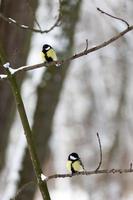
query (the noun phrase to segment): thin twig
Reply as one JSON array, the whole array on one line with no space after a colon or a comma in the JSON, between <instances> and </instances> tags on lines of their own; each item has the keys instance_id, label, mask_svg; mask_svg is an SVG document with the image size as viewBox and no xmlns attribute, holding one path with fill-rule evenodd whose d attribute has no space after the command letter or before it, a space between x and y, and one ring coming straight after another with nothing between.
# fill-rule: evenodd
<instances>
[{"instance_id":1,"label":"thin twig","mask_svg":"<svg viewBox=\"0 0 133 200\"><path fill-rule=\"evenodd\" d=\"M34 181L29 181L31 182L25 183L21 188L20 186L20 190L19 188L14 198L12 198L12 200L16 200L17 198L23 190L25 190L27 187L28 186L32 184L36 184L36 185L38 184Z\"/></svg>"},{"instance_id":2,"label":"thin twig","mask_svg":"<svg viewBox=\"0 0 133 200\"><path fill-rule=\"evenodd\" d=\"M29 30L34 32L44 34L42 33L47 33L51 31L56 27L59 26L59 23L61 19L61 4L59 0L59 9L58 9L59 11L58 16L55 22L50 28L46 30L41 30L39 27L39 29L31 27L28 25L21 24L12 18L8 17L5 17L1 12L0 14L0 18L2 18L2 19L10 24L13 24L17 26L22 29Z\"/></svg>"},{"instance_id":3,"label":"thin twig","mask_svg":"<svg viewBox=\"0 0 133 200\"><path fill-rule=\"evenodd\" d=\"M121 21L125 23L128 28L130 26L128 22L125 20L119 17L114 16L104 11L99 8L96 9L101 12L101 13L106 15L110 17Z\"/></svg>"},{"instance_id":4,"label":"thin twig","mask_svg":"<svg viewBox=\"0 0 133 200\"><path fill-rule=\"evenodd\" d=\"M88 39L86 39L86 46L84 51L86 52L88 49Z\"/></svg>"},{"instance_id":5,"label":"thin twig","mask_svg":"<svg viewBox=\"0 0 133 200\"><path fill-rule=\"evenodd\" d=\"M42 31L41 27L36 17L36 13L34 11L32 6L32 2L29 0L27 0L28 6L29 7L33 17L36 24L40 30L41 31Z\"/></svg>"},{"instance_id":6,"label":"thin twig","mask_svg":"<svg viewBox=\"0 0 133 200\"><path fill-rule=\"evenodd\" d=\"M99 146L99 149L100 157L98 166L95 171L97 172L100 168L102 163L102 147L99 134L97 133L98 142Z\"/></svg>"}]
</instances>

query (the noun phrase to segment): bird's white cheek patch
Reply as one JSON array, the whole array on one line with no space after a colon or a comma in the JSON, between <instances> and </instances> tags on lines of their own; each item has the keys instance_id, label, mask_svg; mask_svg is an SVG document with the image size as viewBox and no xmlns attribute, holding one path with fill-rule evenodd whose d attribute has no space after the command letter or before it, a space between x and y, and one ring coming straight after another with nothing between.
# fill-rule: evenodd
<instances>
[{"instance_id":1,"label":"bird's white cheek patch","mask_svg":"<svg viewBox=\"0 0 133 200\"><path fill-rule=\"evenodd\" d=\"M76 160L78 158L73 157L75 156L70 156L71 161L72 160Z\"/></svg>"},{"instance_id":2,"label":"bird's white cheek patch","mask_svg":"<svg viewBox=\"0 0 133 200\"><path fill-rule=\"evenodd\" d=\"M45 48L45 50L47 51L51 48L49 47Z\"/></svg>"}]
</instances>

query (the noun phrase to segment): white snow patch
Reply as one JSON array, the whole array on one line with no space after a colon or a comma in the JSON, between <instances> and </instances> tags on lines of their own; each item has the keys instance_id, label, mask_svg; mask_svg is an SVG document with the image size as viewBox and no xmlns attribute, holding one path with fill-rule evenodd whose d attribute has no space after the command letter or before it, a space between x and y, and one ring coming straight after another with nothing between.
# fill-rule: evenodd
<instances>
[{"instance_id":1,"label":"white snow patch","mask_svg":"<svg viewBox=\"0 0 133 200\"><path fill-rule=\"evenodd\" d=\"M9 68L10 67L10 63L8 62L3 65L5 69L6 68Z\"/></svg>"},{"instance_id":2,"label":"white snow patch","mask_svg":"<svg viewBox=\"0 0 133 200\"><path fill-rule=\"evenodd\" d=\"M12 19L13 18L8 18L11 22L16 23L16 20Z\"/></svg>"},{"instance_id":3,"label":"white snow patch","mask_svg":"<svg viewBox=\"0 0 133 200\"><path fill-rule=\"evenodd\" d=\"M9 62L5 63L3 66L5 67L3 68L9 69L10 73L13 74L16 72L16 69L14 69L11 67Z\"/></svg>"},{"instance_id":4,"label":"white snow patch","mask_svg":"<svg viewBox=\"0 0 133 200\"><path fill-rule=\"evenodd\" d=\"M46 176L43 174L41 174L41 179L42 181L47 180L47 176Z\"/></svg>"},{"instance_id":5,"label":"white snow patch","mask_svg":"<svg viewBox=\"0 0 133 200\"><path fill-rule=\"evenodd\" d=\"M0 74L0 79L4 79L7 78L7 75L3 74Z\"/></svg>"},{"instance_id":6,"label":"white snow patch","mask_svg":"<svg viewBox=\"0 0 133 200\"><path fill-rule=\"evenodd\" d=\"M22 23L21 27L24 28L28 29L29 27L27 25L23 25Z\"/></svg>"}]
</instances>

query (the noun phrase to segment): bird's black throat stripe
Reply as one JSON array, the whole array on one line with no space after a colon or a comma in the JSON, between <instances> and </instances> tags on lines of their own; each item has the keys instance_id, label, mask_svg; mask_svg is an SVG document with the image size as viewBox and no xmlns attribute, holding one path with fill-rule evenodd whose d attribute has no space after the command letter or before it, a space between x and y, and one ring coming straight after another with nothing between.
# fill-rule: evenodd
<instances>
[{"instance_id":1,"label":"bird's black throat stripe","mask_svg":"<svg viewBox=\"0 0 133 200\"><path fill-rule=\"evenodd\" d=\"M71 168L72 174L76 173L76 172L73 167L73 163L79 159L76 160L71 162Z\"/></svg>"},{"instance_id":2,"label":"bird's black throat stripe","mask_svg":"<svg viewBox=\"0 0 133 200\"><path fill-rule=\"evenodd\" d=\"M47 62L52 62L54 60L52 58L47 56L47 53L45 53L45 58Z\"/></svg>"}]
</instances>

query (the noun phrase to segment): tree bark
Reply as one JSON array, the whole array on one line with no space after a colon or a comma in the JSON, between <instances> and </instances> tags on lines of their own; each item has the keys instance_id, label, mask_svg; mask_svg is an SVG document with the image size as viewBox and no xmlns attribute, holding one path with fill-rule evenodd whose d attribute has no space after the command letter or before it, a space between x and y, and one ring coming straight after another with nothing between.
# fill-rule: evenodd
<instances>
[{"instance_id":1,"label":"tree bark","mask_svg":"<svg viewBox=\"0 0 133 200\"><path fill-rule=\"evenodd\" d=\"M51 173L52 166L47 163L50 159L50 153L48 145L49 140L52 133L52 125L54 113L56 108L59 101L61 91L64 80L70 63L66 64L68 65L65 65L60 68L58 68L54 66L48 68L44 74L41 82L39 86L38 85L37 93L38 97L34 118L33 131L34 137L35 135L35 140L37 147L38 155L42 165L42 167L45 163L45 172L49 174ZM62 3L62 26L61 24L62 33L60 37L66 39L68 42L67 46L63 49L59 56L62 60L63 57L66 58L71 55L72 55L73 43L74 36L76 23L78 22L79 12L80 10L81 0L76 1L76 3L71 4L71 0L70 1L66 0L63 0ZM26 152L23 164L24 168L21 172L21 177L20 186L21 186L25 183L33 179L34 175L29 158L29 156L26 150ZM24 194L23 198L20 194L19 200L23 199L27 200L29 199L33 199L34 194L33 192L35 188L29 186L24 193ZM48 162L51 164L52 160L51 162Z\"/></svg>"},{"instance_id":2,"label":"tree bark","mask_svg":"<svg viewBox=\"0 0 133 200\"><path fill-rule=\"evenodd\" d=\"M18 66L25 65L29 49L30 42L31 32L23 30L12 24L10 24L6 22L2 19L0 17L0 66L7 61L11 63L14 68ZM1 129L0 135L1 139L0 140L0 169L2 169L4 165L5 159L5 152L7 147L8 137L11 125L13 121L15 113L15 106L12 94L9 86L7 81L1 81L0 84L0 131ZM9 0L2 0L0 6L0 11L4 16L9 17L10 17L23 24L26 24L32 26L34 22L34 18L32 14L31 13L31 9L26 0L25 1ZM23 74L21 73L18 77L18 78L20 85L24 77L24 72ZM32 4L33 12L37 6L37 0L34 0ZM0 73L4 73L2 69L2 67L0 67Z\"/></svg>"}]
</instances>

